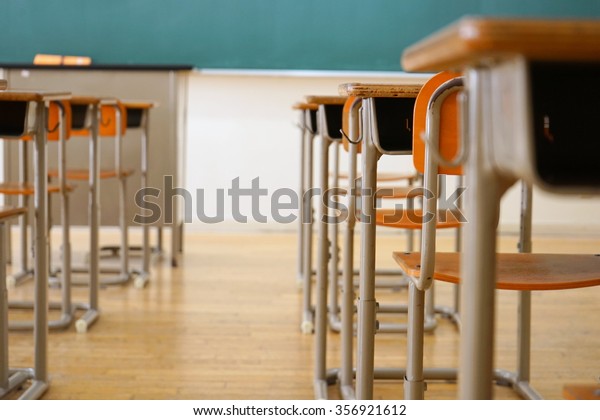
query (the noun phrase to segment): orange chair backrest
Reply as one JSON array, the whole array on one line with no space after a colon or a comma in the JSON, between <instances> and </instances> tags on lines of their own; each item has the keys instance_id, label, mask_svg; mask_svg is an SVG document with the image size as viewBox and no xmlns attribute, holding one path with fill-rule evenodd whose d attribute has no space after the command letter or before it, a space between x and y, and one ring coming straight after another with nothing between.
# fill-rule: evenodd
<instances>
[{"instance_id":1,"label":"orange chair backrest","mask_svg":"<svg viewBox=\"0 0 600 420\"><path fill-rule=\"evenodd\" d=\"M116 136L117 132L116 125L116 108L112 105L102 105L100 114L101 114L99 125L99 136ZM127 126L127 115L125 106L119 102L118 106L120 110L121 118L121 135L125 134Z\"/></svg>"},{"instance_id":2,"label":"orange chair backrest","mask_svg":"<svg viewBox=\"0 0 600 420\"><path fill-rule=\"evenodd\" d=\"M342 144L345 151L348 152L349 150L349 142L346 136L350 134L349 125L349 121L351 109L353 105L357 98L353 96L349 96L346 101L343 108L342 121L343 132L346 133L342 137ZM361 148L362 142L357 144L357 153L361 153ZM351 140L355 141L358 139L353 139Z\"/></svg>"},{"instance_id":3,"label":"orange chair backrest","mask_svg":"<svg viewBox=\"0 0 600 420\"><path fill-rule=\"evenodd\" d=\"M47 130L47 141L58 141L60 137L60 127L59 120L60 112L59 112L61 105L63 109L66 127L65 136L65 140L68 140L71 136L72 115L70 103L67 101L60 101L60 105L56 102L50 102L48 113Z\"/></svg>"},{"instance_id":4,"label":"orange chair backrest","mask_svg":"<svg viewBox=\"0 0 600 420\"><path fill-rule=\"evenodd\" d=\"M443 72L434 76L424 84L416 99L413 123L413 160L415 168L421 173L424 173L425 159L425 144L421 138L421 134L426 132L426 119L429 100L437 88L445 82L462 75L458 73L447 72ZM441 107L440 124L440 132L439 144L440 154L447 160L451 160L456 157L459 149L459 137L458 116L457 93L452 93L445 100ZM450 167L438 166L438 173L449 175L462 175L462 167Z\"/></svg>"}]
</instances>

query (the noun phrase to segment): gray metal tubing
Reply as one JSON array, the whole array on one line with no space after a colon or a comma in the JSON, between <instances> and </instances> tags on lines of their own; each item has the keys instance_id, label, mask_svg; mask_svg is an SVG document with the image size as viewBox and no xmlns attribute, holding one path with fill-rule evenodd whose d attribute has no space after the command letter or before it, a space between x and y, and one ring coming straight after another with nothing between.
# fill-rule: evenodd
<instances>
[{"instance_id":1,"label":"gray metal tubing","mask_svg":"<svg viewBox=\"0 0 600 420\"><path fill-rule=\"evenodd\" d=\"M148 187L149 161L149 110L145 109L142 114L141 147L141 188L144 189ZM150 240L150 224L144 223L142 227L143 238L142 239L142 270L138 277L141 281L136 285L139 287L143 287L150 280L150 261L151 257Z\"/></svg>"},{"instance_id":2,"label":"gray metal tubing","mask_svg":"<svg viewBox=\"0 0 600 420\"><path fill-rule=\"evenodd\" d=\"M301 329L304 333L311 333L314 328L314 317L312 303L312 277L313 271L312 264L313 254L312 250L313 246L313 212L312 197L308 194L302 195L303 215L306 219L303 220L304 254L303 262L304 266L303 271L303 317ZM313 150L315 134L309 131L306 140L306 160L305 177L306 175L305 186L307 191L311 191L313 187Z\"/></svg>"},{"instance_id":3,"label":"gray metal tubing","mask_svg":"<svg viewBox=\"0 0 600 420\"><path fill-rule=\"evenodd\" d=\"M2 245L6 247L6 263L10 265L11 263L12 265L12 231L9 224L9 226L7 230L6 228L5 243Z\"/></svg>"},{"instance_id":4,"label":"gray metal tubing","mask_svg":"<svg viewBox=\"0 0 600 420\"><path fill-rule=\"evenodd\" d=\"M61 291L61 300L60 304L50 305L50 309L58 309L62 311L59 319L49 321L48 324L49 329L64 329L71 325L74 315L74 308L72 304L71 293L71 273L70 269L71 263L70 228L69 209L69 200L66 182L66 128L64 116L64 111L61 104L58 104L59 108L59 126L58 163L61 203L62 247L62 261L61 270L62 274ZM11 321L8 327L11 330L30 330L34 328L34 321ZM9 308L28 309L35 309L34 302L9 302ZM47 252L50 256L51 249L48 240ZM48 207L50 207L50 195L47 195ZM48 219L48 234L52 223Z\"/></svg>"},{"instance_id":5,"label":"gray metal tubing","mask_svg":"<svg viewBox=\"0 0 600 420\"><path fill-rule=\"evenodd\" d=\"M360 223L361 229L361 246L360 279L358 310L358 342L356 395L358 399L373 399L374 340L376 321L375 317L376 311L375 289L374 285L375 255L376 244L375 239L375 194L377 174L377 161L379 157L379 153L374 145L370 128L371 124L369 117L372 111L372 99L363 100L364 111L363 115L362 184L361 205L362 215Z\"/></svg>"},{"instance_id":6,"label":"gray metal tubing","mask_svg":"<svg viewBox=\"0 0 600 420\"><path fill-rule=\"evenodd\" d=\"M350 138L348 160L348 182L350 189L347 195L348 214L346 223L342 261L342 287L341 318L340 326L341 330L341 357L340 380L341 394L344 399L354 398L353 377L353 352L354 318L354 236L356 220L357 156L357 145L353 140L358 138L360 130L359 110L362 104L362 100L356 100L351 106L349 118L349 134Z\"/></svg>"},{"instance_id":7,"label":"gray metal tubing","mask_svg":"<svg viewBox=\"0 0 600 420\"><path fill-rule=\"evenodd\" d=\"M407 241L406 252L413 252L414 248L414 230L412 229L407 229L406 232L407 237ZM406 205L408 210L410 210L414 209L414 197L410 197L406 200L407 204ZM413 185L413 179L409 179L408 183L409 187Z\"/></svg>"},{"instance_id":8,"label":"gray metal tubing","mask_svg":"<svg viewBox=\"0 0 600 420\"><path fill-rule=\"evenodd\" d=\"M327 208L330 214L333 222L329 224L330 252L328 285L329 283L329 313L339 314L338 292L339 286L338 280L339 268L339 252L338 241L339 227L337 220L338 203L336 196L332 203L332 208ZM333 147L332 177L330 189L334 191L339 187L339 157L340 141L333 140L330 147ZM334 194L330 192L327 196L334 197Z\"/></svg>"},{"instance_id":9,"label":"gray metal tubing","mask_svg":"<svg viewBox=\"0 0 600 420\"><path fill-rule=\"evenodd\" d=\"M179 209L178 200L173 200L172 204L173 208L174 221L171 227L172 236L171 241L171 266L176 268L179 264L179 259L178 261L180 244L182 240L180 237L181 232L179 226L180 222L179 221Z\"/></svg>"},{"instance_id":10,"label":"gray metal tubing","mask_svg":"<svg viewBox=\"0 0 600 420\"><path fill-rule=\"evenodd\" d=\"M457 374L458 370L455 368L425 368L423 371L423 376L425 380L455 381L457 378ZM406 368L374 368L374 378L377 380L404 380L406 373Z\"/></svg>"},{"instance_id":11,"label":"gray metal tubing","mask_svg":"<svg viewBox=\"0 0 600 420\"><path fill-rule=\"evenodd\" d=\"M9 374L7 382L6 387L0 387L0 398L5 395L6 395L13 390L23 385L23 383L31 379L33 375L33 371L29 368L28 370L16 371L11 370Z\"/></svg>"},{"instance_id":12,"label":"gray metal tubing","mask_svg":"<svg viewBox=\"0 0 600 420\"><path fill-rule=\"evenodd\" d=\"M30 251L28 248L28 229L30 216L29 211L30 207L29 196L23 194L20 199L20 206L28 209L28 212L20 219L21 235L21 272L26 273L31 272L32 275L33 271L29 266L29 259ZM29 181L29 161L28 150L29 142L21 141L19 144L19 149L20 153L19 160L21 164L20 167L20 182L25 183Z\"/></svg>"},{"instance_id":13,"label":"gray metal tubing","mask_svg":"<svg viewBox=\"0 0 600 420\"><path fill-rule=\"evenodd\" d=\"M302 199L306 190L305 185L306 146L305 142L306 132L305 118L307 110L300 110L299 115L300 116L298 126L300 130L300 148L299 181L298 194L302 201ZM297 272L297 277L300 281L303 279L304 261L304 231L303 227L304 215L304 206L302 202L299 207L298 239Z\"/></svg>"},{"instance_id":14,"label":"gray metal tubing","mask_svg":"<svg viewBox=\"0 0 600 420\"><path fill-rule=\"evenodd\" d=\"M460 316L458 315L460 304L460 285L456 284L454 287L453 299L454 301L454 313L453 318L456 320ZM455 252L460 253L462 249L462 245L461 238L462 240L461 227L456 228L455 247ZM462 208L462 195L458 197L457 204L460 210ZM458 186L464 186L464 177L461 175L459 178ZM459 101L464 101L464 95L459 93Z\"/></svg>"},{"instance_id":15,"label":"gray metal tubing","mask_svg":"<svg viewBox=\"0 0 600 420\"><path fill-rule=\"evenodd\" d=\"M531 291L519 291L518 320L517 355L517 378L519 382L528 382L530 379L530 362L531 340ZM530 253L532 249L532 187L522 180L521 191L521 202L520 229L519 252L524 253Z\"/></svg>"},{"instance_id":16,"label":"gray metal tubing","mask_svg":"<svg viewBox=\"0 0 600 420\"><path fill-rule=\"evenodd\" d=\"M109 278L104 278L100 279L100 284L106 286L112 286L125 284L131 280L132 274L129 269L129 255L128 226L126 216L126 201L127 197L126 190L126 181L127 177L123 175L122 156L122 149L123 137L121 131L122 117L120 108L117 104L113 104L115 111L115 115L116 133L114 138L115 158L114 162L118 180L119 188L119 210L120 254L119 271L117 276ZM175 235L173 242L173 251L175 252L178 247L178 237L176 233L178 226L176 223L173 227L173 235ZM100 266L99 271L103 273L109 272L113 272L112 268L107 270Z\"/></svg>"},{"instance_id":17,"label":"gray metal tubing","mask_svg":"<svg viewBox=\"0 0 600 420\"><path fill-rule=\"evenodd\" d=\"M327 210L328 180L329 176L328 171L329 150L330 140L326 135L325 126L324 106L320 105L318 120L320 136L320 147L319 152L320 158L319 187L322 195L317 206L318 228L317 266L316 287L315 320L315 338L314 389L316 398L321 399L327 397L326 364L327 324L327 276L329 255L328 254L328 237Z\"/></svg>"},{"instance_id":18,"label":"gray metal tubing","mask_svg":"<svg viewBox=\"0 0 600 420\"><path fill-rule=\"evenodd\" d=\"M6 249L3 245L0 249L0 393L2 393L9 389L9 369L8 346L8 294L6 282ZM3 220L0 224L0 239L1 243L4 243L6 238L6 225Z\"/></svg>"},{"instance_id":19,"label":"gray metal tubing","mask_svg":"<svg viewBox=\"0 0 600 420\"><path fill-rule=\"evenodd\" d=\"M48 330L47 317L48 313L47 302L48 274L47 233L47 219L48 215L47 198L47 181L46 128L46 103L38 102L36 108L36 133L34 143L34 181L35 235L34 247L35 251L34 300L35 304L34 311L34 381L39 381L40 385L31 385L41 389L48 381L48 363L47 346Z\"/></svg>"},{"instance_id":20,"label":"gray metal tubing","mask_svg":"<svg viewBox=\"0 0 600 420\"><path fill-rule=\"evenodd\" d=\"M533 400L541 400L542 396L534 389L530 385L528 381L520 379L517 372L513 372L500 369L495 369L493 373L494 379L498 385L509 386L523 398Z\"/></svg>"},{"instance_id":21,"label":"gray metal tubing","mask_svg":"<svg viewBox=\"0 0 600 420\"><path fill-rule=\"evenodd\" d=\"M71 290L71 253L72 251L70 239L70 217L69 194L67 189L66 174L66 141L67 129L62 104L59 103L59 116L60 128L58 162L61 204L62 245L62 306L62 317L69 326L73 319L73 314Z\"/></svg>"},{"instance_id":22,"label":"gray metal tubing","mask_svg":"<svg viewBox=\"0 0 600 420\"><path fill-rule=\"evenodd\" d=\"M491 381L493 368L495 292L496 248L496 229L499 212L499 201L502 191L499 181L486 162L485 146L489 141L489 126L485 126L484 121L490 114L489 107L484 98L491 93L484 91L488 75L484 68L467 71L467 90L469 94L467 109L468 114L467 141L468 158L466 164L466 170L465 215L471 222L463 226L463 252L461 256L461 305L460 310L463 327L460 338L459 387L459 398L464 399L492 399Z\"/></svg>"},{"instance_id":23,"label":"gray metal tubing","mask_svg":"<svg viewBox=\"0 0 600 420\"><path fill-rule=\"evenodd\" d=\"M89 270L90 281L89 282L89 307L85 313L76 321L76 328L78 332L85 332L97 319L99 315L99 230L100 217L99 196L99 168L100 164L98 136L99 124L99 114L100 110L97 104L91 105L91 127L90 131L88 152L89 168L89 184L88 215L90 226L90 247Z\"/></svg>"},{"instance_id":24,"label":"gray metal tubing","mask_svg":"<svg viewBox=\"0 0 600 420\"><path fill-rule=\"evenodd\" d=\"M404 399L424 399L425 385L423 371L423 359L424 333L423 328L425 308L425 292L418 289L414 283L411 283L409 287L409 304L407 340L407 361L406 374L404 382Z\"/></svg>"},{"instance_id":25,"label":"gray metal tubing","mask_svg":"<svg viewBox=\"0 0 600 420\"><path fill-rule=\"evenodd\" d=\"M156 228L157 232L157 243L156 250L155 250L158 254L162 254L163 250L163 229L160 225Z\"/></svg>"},{"instance_id":26,"label":"gray metal tubing","mask_svg":"<svg viewBox=\"0 0 600 420\"><path fill-rule=\"evenodd\" d=\"M122 139L121 124L123 116L121 114L121 108L115 105L116 115L116 125L115 148L115 165L119 181L119 221L121 237L121 274L129 276L128 227L126 217L126 201L127 197L126 192L126 178L123 174L122 157Z\"/></svg>"},{"instance_id":27,"label":"gray metal tubing","mask_svg":"<svg viewBox=\"0 0 600 420\"><path fill-rule=\"evenodd\" d=\"M426 126L426 140L424 182L425 190L430 192L423 200L423 214L429 216L424 219L422 228L421 257L421 270L419 278L415 279L417 287L421 290L426 290L430 288L433 282L434 263L436 247L437 213L438 199L441 191L439 187L438 162L434 157L438 157L439 137L439 122L441 110L441 105L446 97L457 90L462 89L463 83L462 78L456 78L442 84L431 97L428 104ZM444 188L444 183L440 184Z\"/></svg>"},{"instance_id":28,"label":"gray metal tubing","mask_svg":"<svg viewBox=\"0 0 600 420\"><path fill-rule=\"evenodd\" d=\"M423 399L425 388L423 365L424 332L423 327L424 319L434 316L433 276L434 272L437 216L437 201L440 196L445 193L445 180L438 174L437 149L439 145L439 132L440 108L443 101L448 95L462 86L462 79L458 84L456 79L442 84L432 96L428 104L426 138L424 186L426 190L431 192L424 201L424 214L432 216L424 222L421 247L421 272L419 278L414 278L409 287L409 303L407 349L407 370L404 385L404 398L409 399Z\"/></svg>"},{"instance_id":29,"label":"gray metal tubing","mask_svg":"<svg viewBox=\"0 0 600 420\"><path fill-rule=\"evenodd\" d=\"M29 241L29 226L33 218L30 197L22 194L19 198L19 206L27 208L27 212L21 217L19 222L20 234L20 266L20 271L12 274L11 277L14 285L17 285L25 281L33 278L34 272L33 267L30 267L30 256L31 250L28 245ZM28 146L29 142L25 141L19 141L19 181L25 184L29 179L29 159ZM30 234L33 235L33 229Z\"/></svg>"},{"instance_id":30,"label":"gray metal tubing","mask_svg":"<svg viewBox=\"0 0 600 420\"><path fill-rule=\"evenodd\" d=\"M377 321L377 333L405 333L407 330L407 324L395 323L388 323ZM330 330L337 332L341 332L344 317L342 308L341 314L329 314L329 324ZM388 308L384 311L380 311L383 305L379 305L377 309L377 313L385 313L389 314L404 313L408 313L408 305L392 305L394 308ZM424 331L431 332L437 327L437 319L433 316L425 316ZM436 312L456 323L459 323L455 320L453 311L446 307L436 308ZM355 313L352 307L351 316ZM355 326L353 323L353 331Z\"/></svg>"}]
</instances>

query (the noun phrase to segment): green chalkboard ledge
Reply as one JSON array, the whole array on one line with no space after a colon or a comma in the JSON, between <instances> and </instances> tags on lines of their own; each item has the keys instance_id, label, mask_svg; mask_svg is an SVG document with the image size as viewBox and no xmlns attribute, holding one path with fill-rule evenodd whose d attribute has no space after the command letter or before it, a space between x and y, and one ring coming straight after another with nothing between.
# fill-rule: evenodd
<instances>
[{"instance_id":1,"label":"green chalkboard ledge","mask_svg":"<svg viewBox=\"0 0 600 420\"><path fill-rule=\"evenodd\" d=\"M130 71L189 71L195 67L188 64L104 64L93 64L88 66L72 65L35 65L31 63L0 63L0 68L9 69L54 70L80 70L84 71L89 70L107 70Z\"/></svg>"},{"instance_id":2,"label":"green chalkboard ledge","mask_svg":"<svg viewBox=\"0 0 600 420\"><path fill-rule=\"evenodd\" d=\"M343 70L308 70L254 69L212 69L194 68L193 74L205 76L232 76L265 77L319 78L334 78L357 79L394 79L425 81L434 74L428 73L409 73L401 71L365 71Z\"/></svg>"}]
</instances>

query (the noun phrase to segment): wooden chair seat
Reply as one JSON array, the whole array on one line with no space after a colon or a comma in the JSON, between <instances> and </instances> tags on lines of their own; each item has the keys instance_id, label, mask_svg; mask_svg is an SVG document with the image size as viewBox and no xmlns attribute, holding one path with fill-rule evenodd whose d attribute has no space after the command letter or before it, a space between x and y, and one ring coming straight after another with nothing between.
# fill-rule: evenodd
<instances>
[{"instance_id":1,"label":"wooden chair seat","mask_svg":"<svg viewBox=\"0 0 600 420\"><path fill-rule=\"evenodd\" d=\"M416 175L414 174L402 173L382 172L377 174L377 181L380 182L406 181L410 181L415 179ZM340 179L348 179L348 173L340 173L339 176ZM357 177L361 177L361 175L357 173Z\"/></svg>"},{"instance_id":2,"label":"wooden chair seat","mask_svg":"<svg viewBox=\"0 0 600 420\"><path fill-rule=\"evenodd\" d=\"M66 171L66 178L70 180L75 180L84 181L89 179L89 169L73 169ZM101 170L99 174L99 179L104 179L117 178L117 170ZM131 176L135 171L132 169L126 169L122 171L122 176L127 177ZM58 178L58 170L52 170L48 172L48 176L52 178Z\"/></svg>"},{"instance_id":3,"label":"wooden chair seat","mask_svg":"<svg viewBox=\"0 0 600 420\"><path fill-rule=\"evenodd\" d=\"M497 289L525 291L542 290L560 290L596 286L600 285L600 254L539 254L517 253L497 253ZM436 253L434 275L435 279L456 284L460 283L460 253ZM421 253L410 253L396 252L392 255L404 272L411 276L416 277L420 276Z\"/></svg>"},{"instance_id":4,"label":"wooden chair seat","mask_svg":"<svg viewBox=\"0 0 600 420\"><path fill-rule=\"evenodd\" d=\"M27 209L23 207L22 207L0 206L0 221L3 221L10 218L18 216L22 214L26 213Z\"/></svg>"},{"instance_id":5,"label":"wooden chair seat","mask_svg":"<svg viewBox=\"0 0 600 420\"><path fill-rule=\"evenodd\" d=\"M418 187L410 186L391 186L387 187L379 187L376 193L376 198L393 199L398 199L415 198L421 196L422 189ZM348 191L348 186L344 185L339 187L341 191L338 195L342 196L346 196ZM360 196L361 194L360 188L355 192L357 196Z\"/></svg>"},{"instance_id":6,"label":"wooden chair seat","mask_svg":"<svg viewBox=\"0 0 600 420\"><path fill-rule=\"evenodd\" d=\"M409 210L411 209L376 209L376 225L395 228L408 229L422 229L423 211L420 209ZM438 213L437 229L456 228L460 226L460 222L455 214L447 210L440 210Z\"/></svg>"},{"instance_id":7,"label":"wooden chair seat","mask_svg":"<svg viewBox=\"0 0 600 420\"><path fill-rule=\"evenodd\" d=\"M5 183L0 183L0 194L13 195L33 195L35 190L34 189L34 185L31 183L7 182ZM60 186L55 184L48 184L48 193L60 193ZM66 188L69 193L75 189L75 185L67 185Z\"/></svg>"},{"instance_id":8,"label":"wooden chair seat","mask_svg":"<svg viewBox=\"0 0 600 420\"><path fill-rule=\"evenodd\" d=\"M568 384L563 387L563 395L565 399L572 400L600 400L600 384L582 385L584 384Z\"/></svg>"},{"instance_id":9,"label":"wooden chair seat","mask_svg":"<svg viewBox=\"0 0 600 420\"><path fill-rule=\"evenodd\" d=\"M297 110L301 110L305 111L306 110L314 111L318 110L318 104L313 103L297 102L292 107L292 109Z\"/></svg>"}]
</instances>

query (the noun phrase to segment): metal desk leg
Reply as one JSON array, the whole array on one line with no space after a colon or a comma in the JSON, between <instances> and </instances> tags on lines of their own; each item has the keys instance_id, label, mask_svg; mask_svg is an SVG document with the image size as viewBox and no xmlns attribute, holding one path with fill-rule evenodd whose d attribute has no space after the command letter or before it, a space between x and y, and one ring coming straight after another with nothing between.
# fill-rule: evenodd
<instances>
[{"instance_id":1,"label":"metal desk leg","mask_svg":"<svg viewBox=\"0 0 600 420\"><path fill-rule=\"evenodd\" d=\"M317 258L316 292L315 315L315 376L314 383L315 397L318 399L327 399L326 343L327 345L327 292L329 251L328 240L328 223L327 219L328 215L327 203L328 191L328 165L330 140L323 133L320 137L320 146L319 153L321 161L320 165L319 182L319 186L321 193L317 208L318 239Z\"/></svg>"},{"instance_id":2,"label":"metal desk leg","mask_svg":"<svg viewBox=\"0 0 600 420\"><path fill-rule=\"evenodd\" d=\"M142 237L142 267L141 271L134 281L134 286L137 288L143 288L148 282L150 278L150 260L151 256L150 243L150 235L148 223L144 223L142 226L143 239ZM147 109L144 113L144 116L141 137L141 187L144 191L148 186L148 176L149 154L149 137L148 133L149 117L149 113Z\"/></svg>"},{"instance_id":3,"label":"metal desk leg","mask_svg":"<svg viewBox=\"0 0 600 420\"><path fill-rule=\"evenodd\" d=\"M48 275L47 220L48 216L47 197L47 161L45 132L46 128L46 103L38 102L36 108L36 132L34 144L34 202L35 215L34 248L35 255L34 272L34 345L35 350L34 361L34 376L32 385L22 394L21 399L37 399L44 393L48 386L48 357L47 353L48 325L48 310L47 301Z\"/></svg>"},{"instance_id":4,"label":"metal desk leg","mask_svg":"<svg viewBox=\"0 0 600 420\"><path fill-rule=\"evenodd\" d=\"M356 399L373 399L374 364L374 340L376 325L375 274L375 230L376 204L375 197L378 153L370 135L370 122L367 116L362 122L364 127L362 184L361 245L360 280L358 310L358 353L356 383ZM368 107L364 112L364 116L370 115L371 108L370 100L362 103Z\"/></svg>"},{"instance_id":5,"label":"metal desk leg","mask_svg":"<svg viewBox=\"0 0 600 420\"><path fill-rule=\"evenodd\" d=\"M29 241L28 237L30 224L34 214L31 212L30 199L28 195L21 195L19 198L19 206L24 207L28 209L27 213L20 219L19 228L20 226L20 254L21 261L20 271L12 274L7 277L8 288L14 286L32 278L34 274L33 269L30 265L30 256L31 250L28 245ZM21 163L19 173L19 181L25 183L29 181L29 159L28 152L29 142L25 141L19 141L19 160ZM33 228L30 233L33 235Z\"/></svg>"},{"instance_id":6,"label":"metal desk leg","mask_svg":"<svg viewBox=\"0 0 600 420\"><path fill-rule=\"evenodd\" d=\"M348 208L343 251L343 263L341 318L341 355L340 386L343 399L354 399L355 395L353 383L354 379L353 350L354 322L354 236L356 221L357 155L357 144L353 142L359 135L358 110L362 101L357 101L352 107L350 116L349 133L350 137L348 159L348 183L347 202Z\"/></svg>"},{"instance_id":7,"label":"metal desk leg","mask_svg":"<svg viewBox=\"0 0 600 420\"><path fill-rule=\"evenodd\" d=\"M305 111L303 109L300 113L299 130L300 128L300 160L299 185L298 194L300 203L299 207L298 222L298 233L297 276L300 288L302 285L304 262L304 231L303 227L304 215L304 206L302 202L306 190L305 185L306 146L305 141L306 136Z\"/></svg>"},{"instance_id":8,"label":"metal desk leg","mask_svg":"<svg viewBox=\"0 0 600 420\"><path fill-rule=\"evenodd\" d=\"M464 399L492 399L494 331L496 248L496 234L501 188L497 177L486 163L485 147L490 133L486 131L485 120L489 114L484 97L490 93L484 90L486 74L484 69L469 70L467 78L468 104L468 146L469 156L466 167L465 215L468 221L463 228L463 247L464 251L461 255L461 309L462 330L460 340L459 379L459 398Z\"/></svg>"},{"instance_id":9,"label":"metal desk leg","mask_svg":"<svg viewBox=\"0 0 600 420\"><path fill-rule=\"evenodd\" d=\"M6 248L4 246L0 247L0 396L9 390L9 368L8 345L8 295L6 281ZM3 245L6 238L6 222L0 222L0 240Z\"/></svg>"},{"instance_id":10,"label":"metal desk leg","mask_svg":"<svg viewBox=\"0 0 600 420\"><path fill-rule=\"evenodd\" d=\"M178 207L177 200L173 200L173 208L174 220L171 226L172 237L171 240L171 266L176 268L179 264L179 262L178 255L179 257L180 229L179 212Z\"/></svg>"},{"instance_id":11,"label":"metal desk leg","mask_svg":"<svg viewBox=\"0 0 600 420\"><path fill-rule=\"evenodd\" d=\"M329 276L328 280L329 288L329 308L330 326L335 329L339 329L339 309L338 292L339 286L338 282L339 268L339 248L338 244L339 226L337 222L338 203L336 195L339 184L339 157L340 141L334 141L331 146L333 147L332 178L332 194L328 195L334 200L330 202L333 207L329 210L332 215L332 221L329 225L330 232L329 233L329 253L330 257L329 264Z\"/></svg>"},{"instance_id":12,"label":"metal desk leg","mask_svg":"<svg viewBox=\"0 0 600 420\"><path fill-rule=\"evenodd\" d=\"M314 135L311 131L306 138L306 162L305 175L306 177L305 186L307 193L302 196L303 216L305 219L302 226L304 239L303 278L303 315L301 327L301 331L306 334L312 333L314 328L312 302L312 262L313 222L312 190L313 186L313 157Z\"/></svg>"},{"instance_id":13,"label":"metal desk leg","mask_svg":"<svg viewBox=\"0 0 600 420\"><path fill-rule=\"evenodd\" d=\"M89 202L88 206L90 229L90 247L89 270L90 279L89 288L89 307L82 317L75 324L77 332L86 332L89 326L95 322L99 316L99 305L98 301L99 287L99 228L100 218L99 195L98 183L99 177L99 158L98 135L99 106L94 104L92 107L92 123L91 132L89 140Z\"/></svg>"},{"instance_id":14,"label":"metal desk leg","mask_svg":"<svg viewBox=\"0 0 600 420\"><path fill-rule=\"evenodd\" d=\"M62 265L61 269L62 273L62 312L61 319L58 323L58 325L66 327L72 324L73 318L73 310L71 288L71 253L72 251L70 239L70 217L69 194L67 190L66 173L66 135L67 129L65 125L64 111L61 106L59 111L60 113L60 126L61 134L59 142L59 174L61 202L62 246Z\"/></svg>"}]
</instances>

